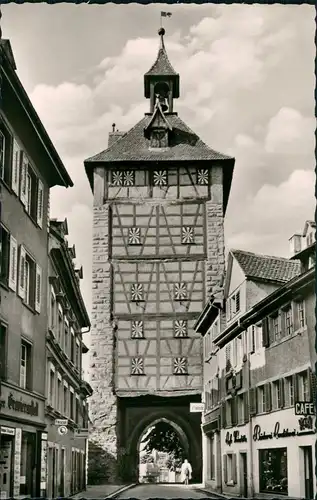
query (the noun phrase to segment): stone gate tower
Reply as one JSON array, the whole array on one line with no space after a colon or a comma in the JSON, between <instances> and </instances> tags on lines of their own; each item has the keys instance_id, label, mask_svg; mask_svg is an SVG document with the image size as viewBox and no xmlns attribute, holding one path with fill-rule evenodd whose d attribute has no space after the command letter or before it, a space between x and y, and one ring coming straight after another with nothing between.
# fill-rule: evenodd
<instances>
[{"instance_id":1,"label":"stone gate tower","mask_svg":"<svg viewBox=\"0 0 317 500\"><path fill-rule=\"evenodd\" d=\"M165 30L160 28L160 45L156 61L144 77L144 93L149 102L149 112L127 133L113 131L109 136L108 148L85 161L85 167L94 195L93 244L93 306L91 340L91 366L93 394L90 405L94 428L91 447L100 467L99 475L108 480L136 479L140 438L148 427L162 420L169 422L178 432L190 461L194 464L194 476L201 481L201 444L200 415L189 411L190 402L201 401L203 363L201 338L193 331L193 326L210 295L220 290L224 271L224 244L223 221L229 195L234 165L234 159L212 150L185 124L174 110L174 100L179 97L179 78L168 59L163 40Z\"/></svg>"}]
</instances>

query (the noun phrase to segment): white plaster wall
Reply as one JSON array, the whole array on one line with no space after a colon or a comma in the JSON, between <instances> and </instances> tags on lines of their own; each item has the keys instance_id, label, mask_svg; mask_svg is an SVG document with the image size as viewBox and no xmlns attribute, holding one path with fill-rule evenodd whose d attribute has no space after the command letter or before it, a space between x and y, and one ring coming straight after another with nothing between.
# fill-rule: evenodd
<instances>
[{"instance_id":1,"label":"white plaster wall","mask_svg":"<svg viewBox=\"0 0 317 500\"><path fill-rule=\"evenodd\" d=\"M252 459L251 455L252 437L250 431L250 424L248 423L242 426L238 426L228 429L221 429L221 444L222 456L226 454L231 452L236 454L237 472L237 483L236 487L239 489L239 493L243 494L242 493L243 484L241 484L241 472L240 453L247 453L247 468L248 488L248 492L249 496L251 495L252 485ZM246 442L231 443L233 444L229 445L225 442L227 433L228 432L233 435L234 431L239 431L240 435L244 435L248 438ZM223 483L223 489L230 492L231 487Z\"/></svg>"},{"instance_id":2,"label":"white plaster wall","mask_svg":"<svg viewBox=\"0 0 317 500\"><path fill-rule=\"evenodd\" d=\"M232 268L231 272L230 281L228 292L229 296L234 292L239 290L238 289L242 283L244 283L246 279L244 274L241 268L235 259L233 258ZM241 296L240 301L240 303L242 307L242 305Z\"/></svg>"},{"instance_id":3,"label":"white plaster wall","mask_svg":"<svg viewBox=\"0 0 317 500\"><path fill-rule=\"evenodd\" d=\"M288 497L302 498L305 496L304 491L303 465L301 462L302 459L300 446L313 446L312 452L313 456L313 474L314 474L316 463L314 447L315 448L316 434L280 438L275 438L259 441L252 440L253 450L253 472L255 493L259 493L259 455L258 451L261 449L280 448L287 448L288 485ZM295 429L299 431L299 426L298 421L300 417L294 414L294 408L290 408L255 417L252 420L252 433L256 424L261 425L261 432L269 433L274 431L275 422L279 421L280 425L280 433L285 427L290 431ZM316 481L314 481L314 497L316 494Z\"/></svg>"}]
</instances>

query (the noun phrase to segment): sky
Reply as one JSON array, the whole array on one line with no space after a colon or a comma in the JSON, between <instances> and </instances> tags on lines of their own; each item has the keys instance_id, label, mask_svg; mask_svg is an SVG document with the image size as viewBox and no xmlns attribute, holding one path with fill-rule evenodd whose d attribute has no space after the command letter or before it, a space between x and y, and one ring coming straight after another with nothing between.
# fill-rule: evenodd
<instances>
[{"instance_id":1,"label":"sky","mask_svg":"<svg viewBox=\"0 0 317 500\"><path fill-rule=\"evenodd\" d=\"M2 37L10 39L17 66L17 72L74 183L74 188L53 188L51 198L51 216L68 220L69 242L76 245L77 263L83 265L84 275L81 286L88 312L91 312L92 243L92 196L82 161L106 148L113 121L119 130L127 131L149 111L149 102L143 96L143 76L155 60L159 44L160 10L172 11L172 16L164 20L166 49L171 63L180 76L180 97L175 104L175 111L212 148L236 158L235 169L225 223L226 248L237 248L273 255L289 256L289 239L295 232L303 230L305 220L314 218L315 202L314 193L315 179L314 56L315 9L308 5L163 5L107 5L33 4L6 4L2 8Z\"/></svg>"}]
</instances>

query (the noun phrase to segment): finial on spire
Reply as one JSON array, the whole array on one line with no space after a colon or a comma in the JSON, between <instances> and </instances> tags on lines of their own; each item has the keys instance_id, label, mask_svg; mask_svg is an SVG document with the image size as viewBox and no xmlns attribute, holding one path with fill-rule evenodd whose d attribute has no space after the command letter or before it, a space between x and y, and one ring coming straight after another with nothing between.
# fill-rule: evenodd
<instances>
[{"instance_id":1,"label":"finial on spire","mask_svg":"<svg viewBox=\"0 0 317 500\"><path fill-rule=\"evenodd\" d=\"M164 40L165 30L162 26L158 31L158 33L161 39L160 43L160 47L161 49L165 49Z\"/></svg>"},{"instance_id":2,"label":"finial on spire","mask_svg":"<svg viewBox=\"0 0 317 500\"><path fill-rule=\"evenodd\" d=\"M112 125L112 131L115 132L116 125L114 122Z\"/></svg>"}]
</instances>

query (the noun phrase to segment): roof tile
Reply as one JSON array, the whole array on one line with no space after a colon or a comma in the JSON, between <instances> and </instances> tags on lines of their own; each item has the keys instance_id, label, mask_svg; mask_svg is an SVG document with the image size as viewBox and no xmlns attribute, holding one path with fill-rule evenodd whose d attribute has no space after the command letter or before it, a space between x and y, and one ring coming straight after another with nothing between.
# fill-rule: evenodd
<instances>
[{"instance_id":1,"label":"roof tile","mask_svg":"<svg viewBox=\"0 0 317 500\"><path fill-rule=\"evenodd\" d=\"M85 160L86 163L99 162L145 161L169 161L192 160L233 160L233 158L215 151L208 146L174 113L165 115L173 129L169 148L150 150L150 140L145 137L144 130L150 122L152 115L147 115L141 120L128 132L116 141L107 149Z\"/></svg>"},{"instance_id":2,"label":"roof tile","mask_svg":"<svg viewBox=\"0 0 317 500\"><path fill-rule=\"evenodd\" d=\"M296 260L292 260L285 258L265 255L257 254L241 250L230 250L231 253L237 261L247 278L252 278L265 281L271 281L285 283L301 273L300 261Z\"/></svg>"}]
</instances>

